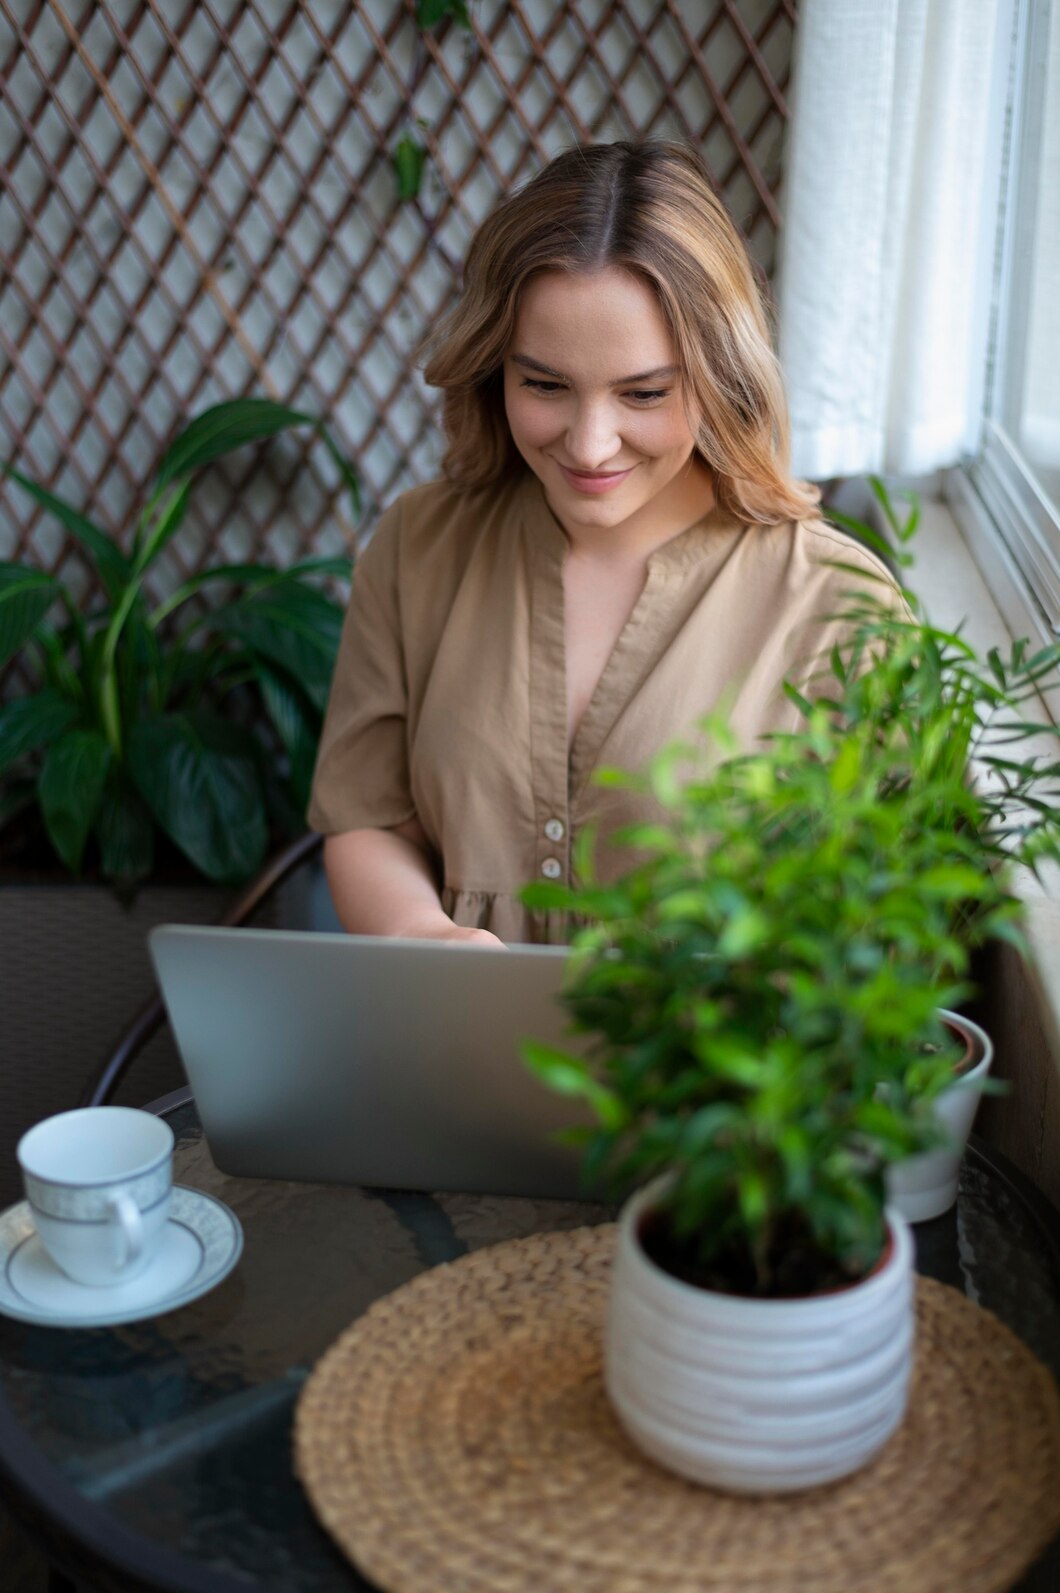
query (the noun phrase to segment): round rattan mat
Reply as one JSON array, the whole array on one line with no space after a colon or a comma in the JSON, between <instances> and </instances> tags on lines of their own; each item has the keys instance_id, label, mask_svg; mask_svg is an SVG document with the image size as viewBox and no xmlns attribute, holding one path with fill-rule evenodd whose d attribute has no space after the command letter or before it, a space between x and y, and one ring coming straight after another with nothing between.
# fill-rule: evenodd
<instances>
[{"instance_id":1,"label":"round rattan mat","mask_svg":"<svg viewBox=\"0 0 1060 1593\"><path fill-rule=\"evenodd\" d=\"M1005 1326L949 1286L918 1279L918 1351L909 1411L903 1426L869 1468L836 1484L784 1497L735 1497L687 1484L640 1456L613 1417L601 1379L601 1339L615 1230L611 1225L513 1240L427 1272L370 1308L320 1360L300 1397L295 1430L296 1467L320 1521L364 1574L390 1593L726 1593L981 1593L1008 1588L1060 1527L1060 1400L1050 1374Z\"/></svg>"}]
</instances>

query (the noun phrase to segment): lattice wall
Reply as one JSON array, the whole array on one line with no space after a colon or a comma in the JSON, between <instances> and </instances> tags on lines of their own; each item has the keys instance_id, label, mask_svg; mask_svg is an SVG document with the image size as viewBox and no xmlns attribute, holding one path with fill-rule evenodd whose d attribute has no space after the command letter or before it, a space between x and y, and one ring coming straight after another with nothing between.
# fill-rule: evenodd
<instances>
[{"instance_id":1,"label":"lattice wall","mask_svg":"<svg viewBox=\"0 0 1060 1593\"><path fill-rule=\"evenodd\" d=\"M0 0L0 453L114 530L128 523L162 448L184 418L224 396L263 392L327 416L364 482L365 528L396 490L434 475L439 451L433 400L412 365L415 347L451 299L468 238L497 198L570 142L634 136L688 137L700 145L763 270L771 270L794 0L516 0L471 0L472 33L448 22L426 35L416 26L414 0L110 0ZM266 465L244 457L205 481L162 583L214 559L341 550L352 531L325 455L290 437L271 448ZM29 557L85 586L77 555L16 488L0 483L0 558ZM412 130L430 152L420 197L400 202L391 161L396 143Z\"/></svg>"}]
</instances>

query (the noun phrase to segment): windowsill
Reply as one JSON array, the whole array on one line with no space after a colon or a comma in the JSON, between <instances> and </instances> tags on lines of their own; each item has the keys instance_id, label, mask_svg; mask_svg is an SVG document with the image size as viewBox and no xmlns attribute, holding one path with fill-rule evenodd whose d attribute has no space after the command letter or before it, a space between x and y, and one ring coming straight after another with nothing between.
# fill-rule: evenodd
<instances>
[{"instance_id":1,"label":"windowsill","mask_svg":"<svg viewBox=\"0 0 1060 1593\"><path fill-rule=\"evenodd\" d=\"M1029 966L1006 951L994 959L995 978L1001 987L988 994L987 1007L995 1016L994 1038L998 1051L998 1071L1016 1086L1007 1098L985 1103L979 1126L1060 1206L1060 868L1051 867L1040 881L1023 874L1016 887L1026 906L1025 930L1032 958ZM921 503L921 524L915 540L916 562L910 581L932 623L950 631L958 626L979 652L997 646L1007 652L1013 635L962 531L946 503L924 497ZM1041 741L1029 742L1027 750L1056 754L1056 732L1043 730ZM1038 714L1044 726L1051 722L1043 703ZM1041 646L1041 637L1032 637L1032 648Z\"/></svg>"}]
</instances>

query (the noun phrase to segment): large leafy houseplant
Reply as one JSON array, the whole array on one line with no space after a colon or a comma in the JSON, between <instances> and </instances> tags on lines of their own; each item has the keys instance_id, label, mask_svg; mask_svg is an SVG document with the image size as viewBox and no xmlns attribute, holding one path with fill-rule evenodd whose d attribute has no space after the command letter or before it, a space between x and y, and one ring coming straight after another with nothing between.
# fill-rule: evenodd
<instances>
[{"instance_id":1,"label":"large leafy houseplant","mask_svg":"<svg viewBox=\"0 0 1060 1593\"><path fill-rule=\"evenodd\" d=\"M225 882L243 880L261 863L273 824L290 827L301 821L341 625L341 608L316 584L322 576L349 574L349 559L315 558L281 569L262 564L220 564L188 579L162 599L150 598L147 582L157 560L181 528L194 478L207 464L236 449L299 425L314 426L338 467L357 510L357 481L331 438L314 417L266 399L246 398L217 404L194 418L165 452L127 548L63 500L8 465L0 469L60 521L93 568L103 595L84 612L64 584L43 571L12 563L0 564L0 666L21 650L35 687L0 707L0 825L36 805L52 845L64 865L76 875L94 836L102 877L126 888L148 877L154 864L157 831L164 833L203 876ZM216 605L191 601L208 588L220 594Z\"/></svg>"}]
</instances>

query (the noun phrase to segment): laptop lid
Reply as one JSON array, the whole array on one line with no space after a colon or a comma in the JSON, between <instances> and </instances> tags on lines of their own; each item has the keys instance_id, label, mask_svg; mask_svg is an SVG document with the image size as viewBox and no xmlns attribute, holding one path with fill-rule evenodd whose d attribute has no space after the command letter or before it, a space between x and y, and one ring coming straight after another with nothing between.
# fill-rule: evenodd
<instances>
[{"instance_id":1,"label":"laptop lid","mask_svg":"<svg viewBox=\"0 0 1060 1593\"><path fill-rule=\"evenodd\" d=\"M580 1049L565 1032L570 1019L557 1000L567 952L563 947L518 947L501 952L487 947L319 933L166 925L151 932L148 945L211 1153L220 1169L236 1175L362 1184L381 1187L573 1198L587 1193L580 1179L578 1153L551 1138L562 1127L594 1121L583 1102L556 1094L531 1074L518 1053L522 1038Z\"/></svg>"}]
</instances>

